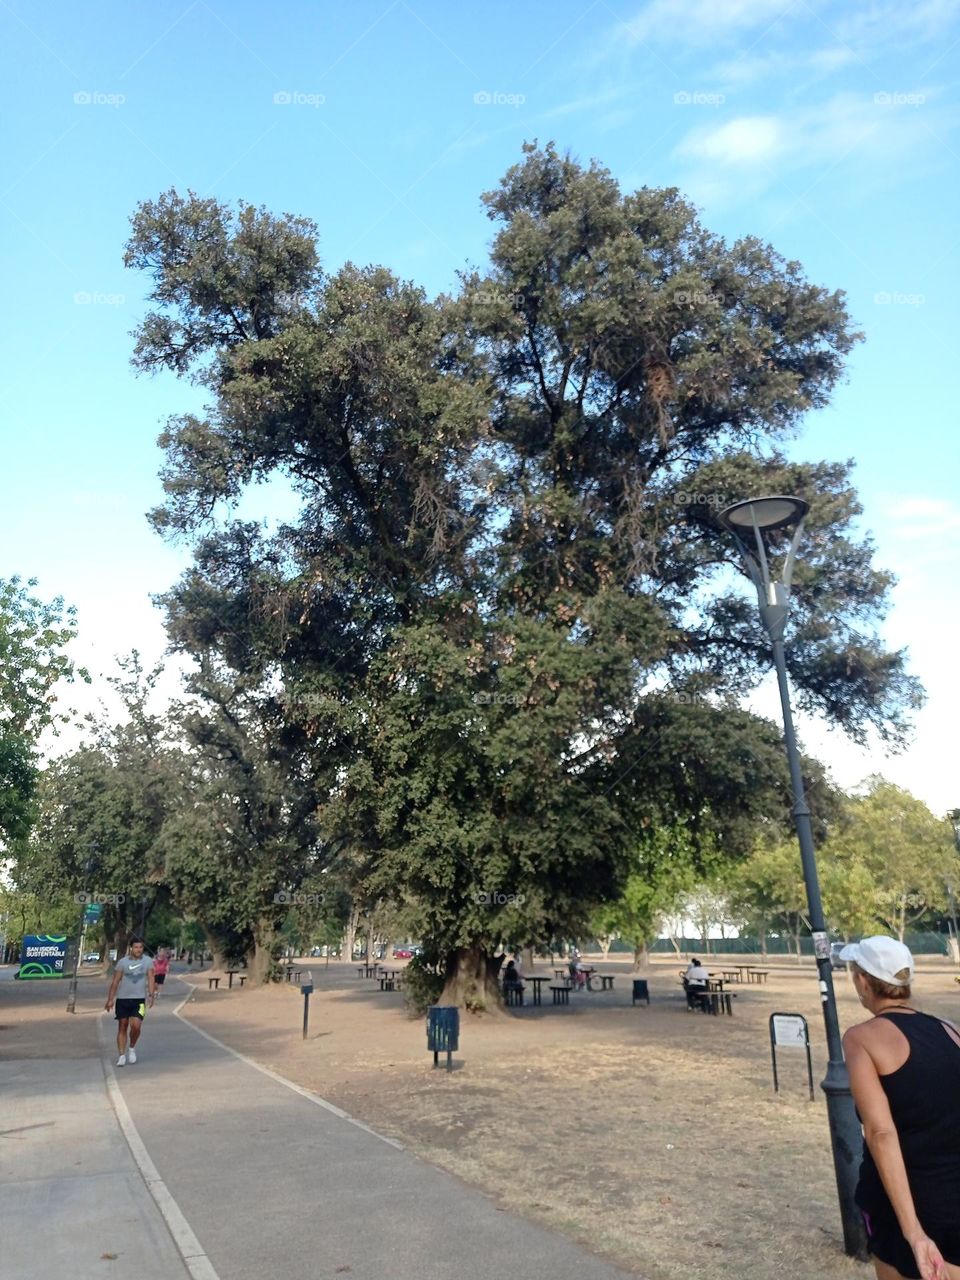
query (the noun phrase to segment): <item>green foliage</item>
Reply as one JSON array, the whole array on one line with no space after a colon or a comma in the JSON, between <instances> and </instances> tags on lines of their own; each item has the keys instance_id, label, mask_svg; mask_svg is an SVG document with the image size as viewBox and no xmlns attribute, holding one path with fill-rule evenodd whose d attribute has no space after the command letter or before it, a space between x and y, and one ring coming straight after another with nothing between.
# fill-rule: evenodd
<instances>
[{"instance_id":1,"label":"green foliage","mask_svg":"<svg viewBox=\"0 0 960 1280\"><path fill-rule=\"evenodd\" d=\"M37 743L45 728L55 729L69 720L69 714L56 709L55 688L59 681L71 682L75 676L89 682L87 671L76 669L64 650L76 634L75 609L65 608L61 597L47 603L31 594L37 579L23 583L19 576L0 580L0 840L9 845L26 837L35 818L35 798L37 778Z\"/></svg>"},{"instance_id":2,"label":"green foliage","mask_svg":"<svg viewBox=\"0 0 960 1280\"><path fill-rule=\"evenodd\" d=\"M941 911L947 904L946 881L956 876L957 860L952 827L946 819L937 818L921 800L877 775L869 779L862 794L849 799L844 821L828 843L825 851L834 867L833 878L845 883L844 893L850 894L858 882L863 894L861 914L853 913L855 925L864 925L873 920L900 938L931 910Z\"/></svg>"},{"instance_id":3,"label":"green foliage","mask_svg":"<svg viewBox=\"0 0 960 1280\"><path fill-rule=\"evenodd\" d=\"M403 975L404 998L408 1009L415 1014L423 1014L429 1006L436 1004L444 987L444 977L428 964L422 955L416 955L408 962Z\"/></svg>"}]
</instances>

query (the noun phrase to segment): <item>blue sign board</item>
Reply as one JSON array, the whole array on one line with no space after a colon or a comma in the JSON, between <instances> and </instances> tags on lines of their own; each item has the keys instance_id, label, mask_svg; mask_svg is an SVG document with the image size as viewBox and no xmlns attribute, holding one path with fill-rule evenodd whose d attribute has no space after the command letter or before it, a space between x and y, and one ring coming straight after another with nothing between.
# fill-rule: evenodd
<instances>
[{"instance_id":1,"label":"blue sign board","mask_svg":"<svg viewBox=\"0 0 960 1280\"><path fill-rule=\"evenodd\" d=\"M85 908L84 915L84 919L86 924L95 924L99 922L102 914L102 905L99 903L88 903Z\"/></svg>"},{"instance_id":2,"label":"blue sign board","mask_svg":"<svg viewBox=\"0 0 960 1280\"><path fill-rule=\"evenodd\" d=\"M67 936L41 935L26 935L23 939L19 972L16 977L23 979L57 978L65 976L65 968L68 946Z\"/></svg>"}]
</instances>

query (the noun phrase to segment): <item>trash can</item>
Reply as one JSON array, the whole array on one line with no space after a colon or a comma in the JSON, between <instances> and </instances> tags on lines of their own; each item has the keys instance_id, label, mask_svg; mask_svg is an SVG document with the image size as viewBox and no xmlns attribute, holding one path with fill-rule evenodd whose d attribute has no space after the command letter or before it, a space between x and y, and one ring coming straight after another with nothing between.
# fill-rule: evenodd
<instances>
[{"instance_id":1,"label":"trash can","mask_svg":"<svg viewBox=\"0 0 960 1280\"><path fill-rule=\"evenodd\" d=\"M643 979L633 979L632 1002L634 1006L639 999L644 1000L649 1007L650 999L647 980Z\"/></svg>"},{"instance_id":2,"label":"trash can","mask_svg":"<svg viewBox=\"0 0 960 1280\"><path fill-rule=\"evenodd\" d=\"M434 1056L434 1066L438 1066L438 1055L442 1052L447 1053L447 1069L452 1070L452 1052L459 1049L459 1009L451 1006L430 1006L427 1012L427 1029L428 1051L432 1051Z\"/></svg>"}]
</instances>

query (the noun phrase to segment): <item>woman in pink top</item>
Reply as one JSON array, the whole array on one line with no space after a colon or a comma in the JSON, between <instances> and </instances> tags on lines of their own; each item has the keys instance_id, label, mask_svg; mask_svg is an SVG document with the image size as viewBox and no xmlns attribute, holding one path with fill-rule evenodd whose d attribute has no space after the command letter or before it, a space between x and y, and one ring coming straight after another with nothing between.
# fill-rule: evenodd
<instances>
[{"instance_id":1,"label":"woman in pink top","mask_svg":"<svg viewBox=\"0 0 960 1280\"><path fill-rule=\"evenodd\" d=\"M166 975L169 969L171 954L168 948L159 948L153 960L154 975L154 979L156 987L156 998L159 999Z\"/></svg>"}]
</instances>

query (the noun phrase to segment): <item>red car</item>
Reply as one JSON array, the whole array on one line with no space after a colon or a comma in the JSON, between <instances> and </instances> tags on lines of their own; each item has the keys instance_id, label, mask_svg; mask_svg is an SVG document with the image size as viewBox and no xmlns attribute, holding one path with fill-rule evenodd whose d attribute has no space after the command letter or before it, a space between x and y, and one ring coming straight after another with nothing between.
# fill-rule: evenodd
<instances>
[{"instance_id":1,"label":"red car","mask_svg":"<svg viewBox=\"0 0 960 1280\"><path fill-rule=\"evenodd\" d=\"M398 949L394 949L393 954L394 958L399 959L412 959L414 952L408 948L400 948Z\"/></svg>"}]
</instances>

